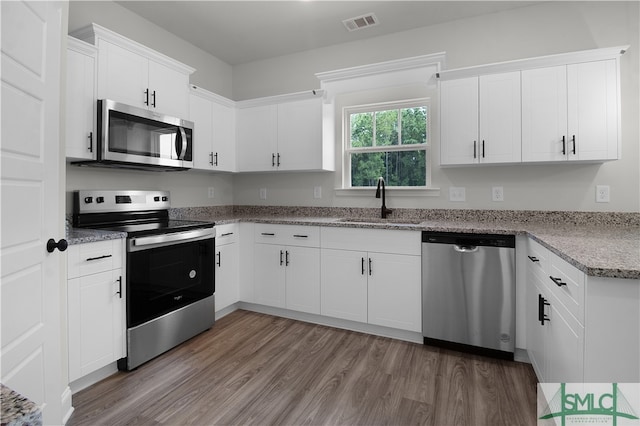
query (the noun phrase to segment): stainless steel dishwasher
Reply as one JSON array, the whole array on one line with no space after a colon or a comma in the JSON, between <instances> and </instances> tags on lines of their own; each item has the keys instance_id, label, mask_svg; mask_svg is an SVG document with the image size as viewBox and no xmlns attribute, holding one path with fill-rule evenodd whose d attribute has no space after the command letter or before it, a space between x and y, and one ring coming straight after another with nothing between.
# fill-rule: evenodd
<instances>
[{"instance_id":1,"label":"stainless steel dishwasher","mask_svg":"<svg viewBox=\"0 0 640 426\"><path fill-rule=\"evenodd\" d=\"M422 231L422 327L425 344L440 346L513 360L515 344L515 237L511 235L470 234L466 233L446 233Z\"/></svg>"}]
</instances>

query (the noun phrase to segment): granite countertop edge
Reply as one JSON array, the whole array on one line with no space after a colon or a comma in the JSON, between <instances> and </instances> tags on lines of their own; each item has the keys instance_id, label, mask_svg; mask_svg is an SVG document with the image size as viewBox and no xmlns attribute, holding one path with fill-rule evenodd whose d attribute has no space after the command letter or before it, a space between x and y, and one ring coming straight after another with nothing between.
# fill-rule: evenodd
<instances>
[{"instance_id":1,"label":"granite countertop edge","mask_svg":"<svg viewBox=\"0 0 640 426\"><path fill-rule=\"evenodd\" d=\"M511 222L500 222L484 223L472 221L452 221L426 220L421 222L411 221L404 223L399 218L397 223L381 221L376 219L370 222L360 219L352 222L344 218L322 217L232 216L224 217L190 217L195 220L208 220L220 225L244 222L293 225L342 227L351 228L472 233L479 233L513 235L524 235L536 241L589 276L608 278L640 279L640 236L640 228L634 226L628 227L597 227L598 238L594 238L590 227L577 225L569 226L533 223ZM126 233L73 228L67 230L68 244L78 244L126 237ZM614 245L629 256L637 252L638 262L634 265L634 260L614 262L613 258L598 250L593 244L603 244L607 247ZM629 231L636 238L620 238L619 233Z\"/></svg>"}]
</instances>

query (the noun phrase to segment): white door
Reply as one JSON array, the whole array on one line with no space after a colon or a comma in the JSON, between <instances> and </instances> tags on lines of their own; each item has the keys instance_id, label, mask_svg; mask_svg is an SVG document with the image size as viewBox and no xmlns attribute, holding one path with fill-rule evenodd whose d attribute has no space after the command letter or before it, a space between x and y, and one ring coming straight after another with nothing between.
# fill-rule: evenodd
<instances>
[{"instance_id":1,"label":"white door","mask_svg":"<svg viewBox=\"0 0 640 426\"><path fill-rule=\"evenodd\" d=\"M213 102L212 104L213 116L213 137L214 165L216 170L231 172L236 171L236 115L235 108Z\"/></svg>"},{"instance_id":2,"label":"white door","mask_svg":"<svg viewBox=\"0 0 640 426\"><path fill-rule=\"evenodd\" d=\"M286 102L278 105L278 152L281 157L280 170L309 170L320 169L322 165L322 98L313 98L292 102Z\"/></svg>"},{"instance_id":3,"label":"white door","mask_svg":"<svg viewBox=\"0 0 640 426\"><path fill-rule=\"evenodd\" d=\"M193 133L194 145L194 150L193 154L194 160L194 169L211 170L213 161L212 156L212 103L208 100L200 96L190 94L189 99L190 103L189 112L190 121L194 122L194 129Z\"/></svg>"},{"instance_id":4,"label":"white door","mask_svg":"<svg viewBox=\"0 0 640 426\"><path fill-rule=\"evenodd\" d=\"M462 79L450 80L441 82L440 102L441 108L441 165L468 164L478 163L479 155L478 137L479 115L479 96L478 77L471 77Z\"/></svg>"},{"instance_id":5,"label":"white door","mask_svg":"<svg viewBox=\"0 0 640 426\"><path fill-rule=\"evenodd\" d=\"M343 250L321 249L321 314L332 317L367 323L367 253Z\"/></svg>"},{"instance_id":6,"label":"white door","mask_svg":"<svg viewBox=\"0 0 640 426\"><path fill-rule=\"evenodd\" d=\"M149 59L149 69L148 73L151 109L156 112L179 118L187 117L189 112L189 76L172 68L158 63Z\"/></svg>"},{"instance_id":7,"label":"white door","mask_svg":"<svg viewBox=\"0 0 640 426\"><path fill-rule=\"evenodd\" d=\"M59 183L60 67L63 4L59 2L34 2L2 1L1 6L1 95L2 103L1 150L1 267L1 382L42 406L44 424L62 424L62 393L60 332L61 266L66 257L58 251L47 253L46 245L48 238L61 239L64 235L63 217L60 213L61 188Z\"/></svg>"},{"instance_id":8,"label":"white door","mask_svg":"<svg viewBox=\"0 0 640 426\"><path fill-rule=\"evenodd\" d=\"M313 247L286 247L286 307L293 310L317 314L320 314L320 249Z\"/></svg>"},{"instance_id":9,"label":"white door","mask_svg":"<svg viewBox=\"0 0 640 426\"><path fill-rule=\"evenodd\" d=\"M255 302L261 304L276 307L284 308L285 306L285 264L285 251L283 247L275 245L265 244L255 244L254 280Z\"/></svg>"},{"instance_id":10,"label":"white door","mask_svg":"<svg viewBox=\"0 0 640 426\"><path fill-rule=\"evenodd\" d=\"M237 145L236 147L238 171L268 171L277 169L277 104L257 107L241 108L237 111Z\"/></svg>"},{"instance_id":11,"label":"white door","mask_svg":"<svg viewBox=\"0 0 640 426\"><path fill-rule=\"evenodd\" d=\"M149 63L148 59L126 49L101 39L98 46L99 50L98 59L98 98L112 100L133 106L148 109L153 102L152 91L148 93L149 87Z\"/></svg>"}]
</instances>

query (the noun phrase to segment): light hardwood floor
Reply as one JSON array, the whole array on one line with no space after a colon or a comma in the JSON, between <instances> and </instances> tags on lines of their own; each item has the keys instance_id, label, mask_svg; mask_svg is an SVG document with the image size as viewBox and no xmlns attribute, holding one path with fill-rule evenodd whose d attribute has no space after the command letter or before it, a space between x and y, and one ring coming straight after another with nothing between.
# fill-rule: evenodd
<instances>
[{"instance_id":1,"label":"light hardwood floor","mask_svg":"<svg viewBox=\"0 0 640 426\"><path fill-rule=\"evenodd\" d=\"M530 364L498 360L349 331L239 310L219 320L213 328L131 372L120 372L72 396L75 410L68 425L413 425L523 425L536 423L536 378Z\"/></svg>"}]
</instances>

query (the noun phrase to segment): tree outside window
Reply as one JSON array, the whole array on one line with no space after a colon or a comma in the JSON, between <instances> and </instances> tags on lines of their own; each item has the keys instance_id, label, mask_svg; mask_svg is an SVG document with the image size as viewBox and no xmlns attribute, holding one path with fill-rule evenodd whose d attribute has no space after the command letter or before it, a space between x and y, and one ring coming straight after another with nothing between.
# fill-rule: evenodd
<instances>
[{"instance_id":1,"label":"tree outside window","mask_svg":"<svg viewBox=\"0 0 640 426\"><path fill-rule=\"evenodd\" d=\"M351 187L364 187L375 186L379 177L385 178L386 185L390 187L427 187L427 177L428 117L428 100L387 104L355 107L345 109L345 122L349 139L345 146L345 170L351 175L345 181Z\"/></svg>"}]
</instances>

